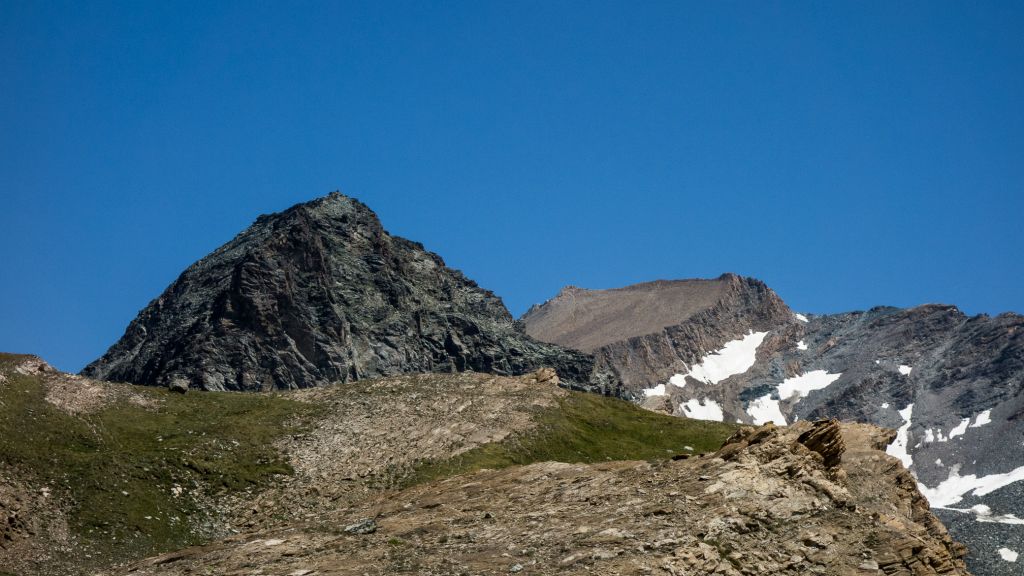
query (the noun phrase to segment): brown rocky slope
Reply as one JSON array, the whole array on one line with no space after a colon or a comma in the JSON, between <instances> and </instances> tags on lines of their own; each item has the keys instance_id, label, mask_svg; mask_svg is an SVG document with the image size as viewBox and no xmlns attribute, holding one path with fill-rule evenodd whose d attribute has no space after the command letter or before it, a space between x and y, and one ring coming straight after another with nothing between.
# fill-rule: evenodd
<instances>
[{"instance_id":1,"label":"brown rocky slope","mask_svg":"<svg viewBox=\"0 0 1024 576\"><path fill-rule=\"evenodd\" d=\"M590 464L547 462L462 475L381 494L326 510L315 520L240 534L210 545L155 557L110 573L138 575L214 573L229 574L349 575L406 573L423 574L814 574L965 574L963 547L952 541L898 461L881 452L892 434L870 426L824 421L785 427L741 428L716 454L668 461L624 461Z\"/></svg>"}]
</instances>

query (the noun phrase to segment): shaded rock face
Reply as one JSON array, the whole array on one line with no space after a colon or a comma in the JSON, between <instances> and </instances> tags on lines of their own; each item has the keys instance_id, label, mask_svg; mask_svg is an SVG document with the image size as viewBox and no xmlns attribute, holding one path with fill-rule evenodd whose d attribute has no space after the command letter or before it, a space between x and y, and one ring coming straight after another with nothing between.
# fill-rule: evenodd
<instances>
[{"instance_id":1,"label":"shaded rock face","mask_svg":"<svg viewBox=\"0 0 1024 576\"><path fill-rule=\"evenodd\" d=\"M839 422L834 419L815 422L811 429L801 434L797 440L801 444L822 456L824 465L828 468L833 468L839 465L845 448L840 429Z\"/></svg>"},{"instance_id":2,"label":"shaded rock face","mask_svg":"<svg viewBox=\"0 0 1024 576\"><path fill-rule=\"evenodd\" d=\"M520 374L545 366L554 368L565 383L586 389L592 377L593 360L586 354L535 341L519 330L500 298L479 286L417 243L388 234L370 208L337 192L327 197L261 218L230 242L191 266L129 325L124 336L104 356L83 369L83 374L95 378L160 386L188 384L190 388L206 390L258 390L298 388L406 372L445 372L471 370L503 374Z\"/></svg>"},{"instance_id":3,"label":"shaded rock face","mask_svg":"<svg viewBox=\"0 0 1024 576\"><path fill-rule=\"evenodd\" d=\"M885 432L871 426L824 421L787 427L742 428L715 454L675 461L619 461L594 464L547 462L452 477L382 494L371 494L346 506L332 505L309 521L243 533L203 546L155 557L111 570L108 574L183 575L207 570L225 574L240 573L255 565L276 574L394 574L406 571L422 574L618 574L759 576L768 574L877 575L966 575L963 546L953 541L927 508L900 462L878 450ZM373 522L373 532L349 529ZM809 446L804 443L811 437L826 440Z\"/></svg>"},{"instance_id":4,"label":"shaded rock face","mask_svg":"<svg viewBox=\"0 0 1024 576\"><path fill-rule=\"evenodd\" d=\"M895 454L905 447L905 461L940 516L971 549L969 564L977 574L1004 574L1019 566L1003 561L997 551L1002 547L1024 553L1024 481L1012 481L1024 475L1024 317L1017 314L967 316L953 306L931 304L908 309L878 307L867 311L806 317L791 314L776 296L758 297L759 291L747 287L717 308L697 313L676 327L664 328L648 335L604 344L594 350L598 365L613 367L625 385L615 392L654 410L752 424L772 421L779 425L826 418L867 422L903 432L890 449ZM725 343L737 341L752 331L765 333L750 363L716 382L685 375L709 358L716 362ZM755 287L760 283L740 279L739 286ZM997 486L980 495L973 487ZM664 310L678 309L679 304L662 304ZM566 315L567 333L574 328ZM713 405L717 410L700 410Z\"/></svg>"}]
</instances>

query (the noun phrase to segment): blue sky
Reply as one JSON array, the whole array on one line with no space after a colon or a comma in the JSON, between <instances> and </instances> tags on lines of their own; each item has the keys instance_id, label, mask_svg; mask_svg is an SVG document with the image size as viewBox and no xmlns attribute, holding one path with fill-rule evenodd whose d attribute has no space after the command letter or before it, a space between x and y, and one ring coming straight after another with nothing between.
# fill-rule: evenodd
<instances>
[{"instance_id":1,"label":"blue sky","mask_svg":"<svg viewBox=\"0 0 1024 576\"><path fill-rule=\"evenodd\" d=\"M64 370L78 370L114 342L134 315L191 263L229 239L259 216L338 189L374 207L390 232L418 240L503 298L516 315L568 284L601 289L659 278L709 277L728 271L762 278L797 310L821 313L888 305L952 302L971 313L1024 310L1024 41L1024 2L501 2L391 3L215 2L51 3L2 1L0 5L0 350L38 353Z\"/></svg>"}]
</instances>

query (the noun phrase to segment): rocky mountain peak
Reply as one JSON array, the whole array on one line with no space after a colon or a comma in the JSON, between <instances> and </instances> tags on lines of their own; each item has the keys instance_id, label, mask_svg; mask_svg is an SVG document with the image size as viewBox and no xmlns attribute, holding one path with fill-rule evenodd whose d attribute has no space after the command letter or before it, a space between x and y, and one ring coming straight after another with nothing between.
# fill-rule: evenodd
<instances>
[{"instance_id":1,"label":"rocky mountain peak","mask_svg":"<svg viewBox=\"0 0 1024 576\"><path fill-rule=\"evenodd\" d=\"M591 378L592 362L586 355L535 341L523 333L499 297L484 289L419 244L387 233L373 210L357 200L336 192L276 214L260 216L252 226L190 267L130 324L124 336L101 358L86 367L83 373L96 378L154 385L180 385L209 390L259 390L304 387L398 373L472 370L517 375L545 366L554 368L568 385L585 386Z\"/></svg>"}]
</instances>

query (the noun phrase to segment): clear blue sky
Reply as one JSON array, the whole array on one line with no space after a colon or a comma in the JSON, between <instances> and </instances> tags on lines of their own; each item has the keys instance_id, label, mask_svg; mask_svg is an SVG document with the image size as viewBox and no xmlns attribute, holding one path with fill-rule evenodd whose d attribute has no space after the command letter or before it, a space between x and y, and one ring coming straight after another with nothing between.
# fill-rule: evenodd
<instances>
[{"instance_id":1,"label":"clear blue sky","mask_svg":"<svg viewBox=\"0 0 1024 576\"><path fill-rule=\"evenodd\" d=\"M390 232L418 240L503 298L516 315L568 284L599 289L659 278L709 277L727 270L764 279L797 310L822 313L887 305L952 302L971 313L1024 309L1024 2L485 2L409 3L197 2L65 3L0 1L0 350L38 353L64 370L78 370L114 342L137 312L185 268L264 214L339 189L374 207Z\"/></svg>"}]
</instances>

